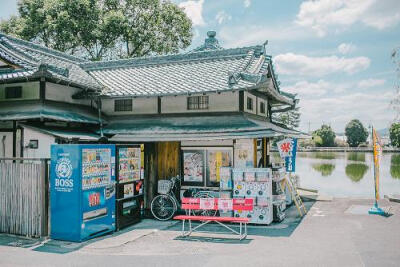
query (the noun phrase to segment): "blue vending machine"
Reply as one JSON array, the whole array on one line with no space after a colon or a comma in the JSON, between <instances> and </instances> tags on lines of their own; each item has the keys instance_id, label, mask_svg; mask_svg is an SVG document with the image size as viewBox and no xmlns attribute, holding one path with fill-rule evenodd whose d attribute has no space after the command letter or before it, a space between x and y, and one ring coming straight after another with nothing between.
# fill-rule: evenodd
<instances>
[{"instance_id":1,"label":"blue vending machine","mask_svg":"<svg viewBox=\"0 0 400 267\"><path fill-rule=\"evenodd\" d=\"M54 239L78 242L98 236L115 230L115 145L67 145L52 145L51 150L50 194L51 212L51 231L50 236Z\"/></svg>"}]
</instances>

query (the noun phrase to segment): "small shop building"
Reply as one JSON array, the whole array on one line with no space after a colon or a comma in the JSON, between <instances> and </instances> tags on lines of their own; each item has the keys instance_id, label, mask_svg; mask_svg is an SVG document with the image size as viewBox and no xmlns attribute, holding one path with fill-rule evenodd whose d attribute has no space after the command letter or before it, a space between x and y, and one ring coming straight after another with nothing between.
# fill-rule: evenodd
<instances>
[{"instance_id":1,"label":"small shop building","mask_svg":"<svg viewBox=\"0 0 400 267\"><path fill-rule=\"evenodd\" d=\"M109 61L91 62L12 37L0 33L0 157L50 157L50 144L60 143L96 143L105 141L116 144L143 144L144 158L145 203L146 207L157 192L157 181L179 175L182 179L182 188L199 188L218 191L220 175L219 168L228 166L238 168L270 166L270 139L277 136L297 136L299 132L272 121L272 113L284 112L295 108L298 101L294 95L281 91L273 65L273 59L267 53L265 44L246 47L225 49L221 47L214 31L209 31L203 45L189 52L170 55L135 58Z\"/></svg>"}]
</instances>

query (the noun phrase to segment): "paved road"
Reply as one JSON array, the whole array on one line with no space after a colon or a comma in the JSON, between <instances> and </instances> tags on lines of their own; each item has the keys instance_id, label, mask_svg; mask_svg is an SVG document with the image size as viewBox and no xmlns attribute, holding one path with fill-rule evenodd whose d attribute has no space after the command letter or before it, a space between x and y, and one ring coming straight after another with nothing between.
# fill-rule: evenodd
<instances>
[{"instance_id":1,"label":"paved road","mask_svg":"<svg viewBox=\"0 0 400 267\"><path fill-rule=\"evenodd\" d=\"M305 218L298 224L298 218L289 217L284 223L265 228L254 227L250 229L250 236L248 242L238 242L224 235L212 235L204 233L198 233L188 240L182 240L178 238L180 225L175 225L171 222L164 224L148 220L140 224L134 230L122 232L118 235L89 242L69 253L63 254L40 252L25 248L0 246L0 266L143 266L400 266L400 203L393 203L382 199L381 206L392 206L391 210L394 215L388 218L364 214L373 201L369 200L336 199L332 202L317 202L313 205Z\"/></svg>"}]
</instances>

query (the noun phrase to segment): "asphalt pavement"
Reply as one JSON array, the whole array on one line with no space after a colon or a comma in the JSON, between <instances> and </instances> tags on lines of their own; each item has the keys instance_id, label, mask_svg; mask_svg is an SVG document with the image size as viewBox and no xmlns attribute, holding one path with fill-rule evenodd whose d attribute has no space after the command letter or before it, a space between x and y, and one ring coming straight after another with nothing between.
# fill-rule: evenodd
<instances>
[{"instance_id":1,"label":"asphalt pavement","mask_svg":"<svg viewBox=\"0 0 400 267\"><path fill-rule=\"evenodd\" d=\"M172 221L162 222L147 219L136 225L117 233L81 243L75 243L50 240L39 240L23 239L0 234L0 266L166 266L364 266L400 266L400 204L384 200L380 200L380 206L390 210L393 216L387 217L368 215L367 210L373 205L373 200L363 199L335 199L329 202L307 202L308 214L301 219L293 206L289 209L287 218L281 223L268 226L250 226L248 239L240 242L234 235L215 233L223 231L222 227L211 225L204 229L208 232L195 233L189 238L180 238L181 223Z\"/></svg>"}]
</instances>

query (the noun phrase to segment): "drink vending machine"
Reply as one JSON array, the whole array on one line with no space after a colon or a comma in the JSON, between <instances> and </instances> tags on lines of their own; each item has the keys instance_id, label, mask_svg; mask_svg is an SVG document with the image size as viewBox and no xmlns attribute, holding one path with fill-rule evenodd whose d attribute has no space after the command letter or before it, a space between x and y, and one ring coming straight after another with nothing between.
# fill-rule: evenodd
<instances>
[{"instance_id":1,"label":"drink vending machine","mask_svg":"<svg viewBox=\"0 0 400 267\"><path fill-rule=\"evenodd\" d=\"M51 145L50 195L51 211L51 231L50 236L54 239L79 242L115 230L115 145L72 145Z\"/></svg>"},{"instance_id":2,"label":"drink vending machine","mask_svg":"<svg viewBox=\"0 0 400 267\"><path fill-rule=\"evenodd\" d=\"M140 221L141 217L141 212L144 203L143 192L144 179L141 166L141 145L117 145L116 148L117 170L116 177L116 226L117 230Z\"/></svg>"}]
</instances>

